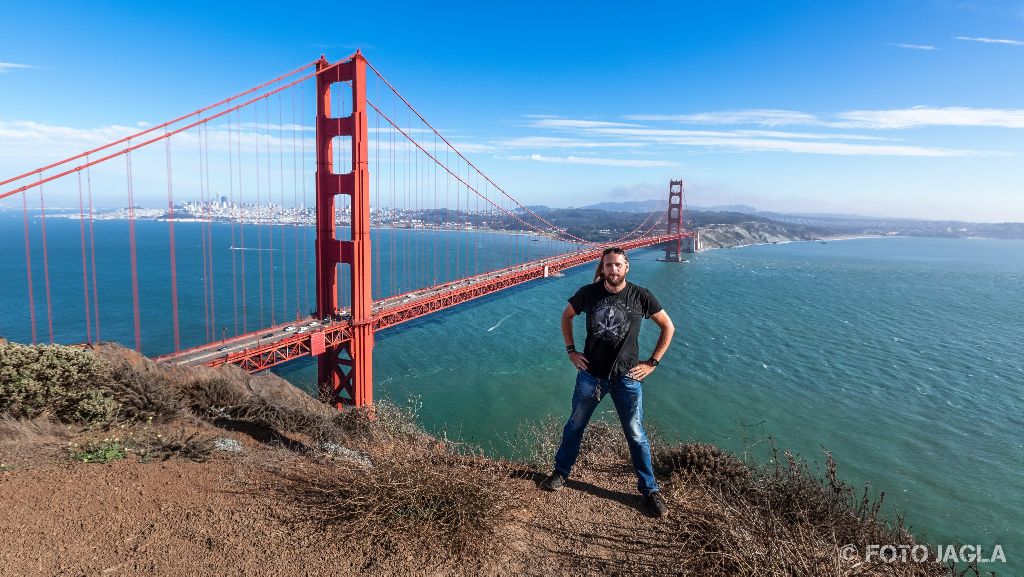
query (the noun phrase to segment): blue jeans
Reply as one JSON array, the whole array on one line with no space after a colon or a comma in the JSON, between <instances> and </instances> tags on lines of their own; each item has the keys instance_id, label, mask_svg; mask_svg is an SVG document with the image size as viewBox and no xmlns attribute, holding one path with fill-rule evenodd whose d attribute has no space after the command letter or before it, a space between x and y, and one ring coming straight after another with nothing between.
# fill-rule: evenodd
<instances>
[{"instance_id":1,"label":"blue jeans","mask_svg":"<svg viewBox=\"0 0 1024 577\"><path fill-rule=\"evenodd\" d=\"M628 444L633 467L638 479L638 491L644 495L660 490L654 476L649 442L642 424L642 390L640 382L625 376L617 375L607 379L599 379L586 371L578 371L572 403L572 413L564 427L561 443L555 457L555 471L567 478L578 456L584 431L595 409L605 394L610 393Z\"/></svg>"}]
</instances>

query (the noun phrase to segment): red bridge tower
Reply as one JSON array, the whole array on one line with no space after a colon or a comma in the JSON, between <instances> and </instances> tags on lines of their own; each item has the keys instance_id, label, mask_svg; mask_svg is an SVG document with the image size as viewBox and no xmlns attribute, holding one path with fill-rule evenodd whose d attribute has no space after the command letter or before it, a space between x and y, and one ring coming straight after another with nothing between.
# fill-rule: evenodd
<instances>
[{"instance_id":1,"label":"red bridge tower","mask_svg":"<svg viewBox=\"0 0 1024 577\"><path fill-rule=\"evenodd\" d=\"M683 224L682 217L683 213L682 204L682 198L684 187L683 180L671 180L669 190L669 201L667 217L667 235L678 235L683 232ZM665 253L664 262L682 262L681 251L682 253L682 238L677 236L675 240L670 241L665 244Z\"/></svg>"},{"instance_id":2,"label":"red bridge tower","mask_svg":"<svg viewBox=\"0 0 1024 577\"><path fill-rule=\"evenodd\" d=\"M318 319L338 314L338 264L347 264L351 281L351 297L352 339L343 344L310 351L318 357L318 386L322 399L339 407L345 404L360 406L372 403L372 352L374 341L372 314L369 175L368 166L368 135L365 90L366 78L366 60L358 50L350 60L331 64L322 57L317 66L316 171L316 312ZM349 195L351 199L351 239L340 240L335 237L335 195ZM344 117L331 117L331 85L350 82L352 93L352 114ZM351 137L351 173L339 174L334 172L332 140L339 136Z\"/></svg>"}]
</instances>

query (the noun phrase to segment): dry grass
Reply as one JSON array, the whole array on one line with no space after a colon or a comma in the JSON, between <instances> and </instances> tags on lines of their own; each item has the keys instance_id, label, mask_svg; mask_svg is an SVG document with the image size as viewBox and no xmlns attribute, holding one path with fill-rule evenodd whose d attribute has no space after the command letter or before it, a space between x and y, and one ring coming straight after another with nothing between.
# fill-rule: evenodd
<instances>
[{"instance_id":1,"label":"dry grass","mask_svg":"<svg viewBox=\"0 0 1024 577\"><path fill-rule=\"evenodd\" d=\"M191 412L221 426L247 424L271 433L297 457L283 460L270 454L258 465L270 473L264 480L274 496L292 504L291 520L347 541L371 546L379 555L418 556L429 550L441 560L486 558L496 543L495 534L510 520L520 501L509 467L457 444L441 441L423 432L416 424L416 408L381 402L371 407L338 412L294 405L282 400L242 392L230 382L208 378L183 386ZM338 448L366 456L366 464L337 455Z\"/></svg>"},{"instance_id":2,"label":"dry grass","mask_svg":"<svg viewBox=\"0 0 1024 577\"><path fill-rule=\"evenodd\" d=\"M839 478L833 458L826 453L826 470L823 475L811 469L805 460L772 447L772 457L766 465L750 464L710 444L661 445L652 442L655 468L672 513L656 530L638 530L635 535L636 555L629 565L599 568L613 572L641 569L648 574L685 575L748 575L788 577L796 575L875 575L927 577L951 574L949 568L937 563L893 562L856 563L840 559L839 548L852 543L862 555L869 545L916 545L915 539L904 526L902 514L894 513L892 520L881 514L884 494L874 499L868 486L859 490ZM599 472L627 466L630 460L619 424L597 421L588 426L577 467ZM548 470L562 429L549 421L525 427L538 442L533 452L543 472Z\"/></svg>"},{"instance_id":3,"label":"dry grass","mask_svg":"<svg viewBox=\"0 0 1024 577\"><path fill-rule=\"evenodd\" d=\"M430 552L433 562L448 562L454 559L479 561L488 557L500 542L495 535L511 520L513 511L520 506L520 494L512 479L512 470L505 464L474 453L465 454L465 447L437 440L415 426L415 408L405 408L384 402L369 408L347 410L325 419L311 415L304 419L264 400L254 414L256 419L284 431L297 432L356 451L368 457L368 464L329 458L323 453L314 453L315 459L298 459L272 464L269 487L277 497L293 504L292 521L312 525L315 530L358 544L372 545L379 556L420 557Z\"/></svg>"},{"instance_id":4,"label":"dry grass","mask_svg":"<svg viewBox=\"0 0 1024 577\"><path fill-rule=\"evenodd\" d=\"M620 425L614 416L595 414L594 418L588 425L583 437L576 465L584 468L603 469L624 465L629 459L628 448ZM519 425L515 438L509 443L516 458L533 467L548 472L552 467L555 454L559 446L565 420L552 416L540 420L524 422ZM647 431L650 444L655 448L657 441L657 433L648 426Z\"/></svg>"},{"instance_id":5,"label":"dry grass","mask_svg":"<svg viewBox=\"0 0 1024 577\"><path fill-rule=\"evenodd\" d=\"M795 575L874 575L929 576L948 575L948 569L936 563L898 562L894 563L845 561L839 557L839 548L852 544L862 555L869 545L916 545L915 538L904 528L902 515L895 513L892 521L880 514L885 494L873 498L867 486L860 491L838 478L832 456L826 453L827 467L825 478L811 471L806 461L786 452L773 451L773 458L765 466L747 466L733 456L706 445L685 445L666 449L668 478L665 489L684 510L674 529L666 533L666 539L679 563L699 574L790 576Z\"/></svg>"},{"instance_id":6,"label":"dry grass","mask_svg":"<svg viewBox=\"0 0 1024 577\"><path fill-rule=\"evenodd\" d=\"M414 551L442 553L457 558L485 559L500 540L495 536L510 519L519 502L518 492L510 480L509 470L493 461L440 451L432 453L422 453L411 458L398 453L374 458L373 467L366 469L344 465L311 465L280 472L279 482L276 487L280 496L296 504L297 519L312 524L325 533L362 543L378 543L387 551L407 554Z\"/></svg>"},{"instance_id":7,"label":"dry grass","mask_svg":"<svg viewBox=\"0 0 1024 577\"><path fill-rule=\"evenodd\" d=\"M8 416L1 416L0 421L0 441L7 443L21 443L33 445L49 443L56 439L61 439L66 435L64 426L53 418L47 416L34 419L18 419Z\"/></svg>"},{"instance_id":8,"label":"dry grass","mask_svg":"<svg viewBox=\"0 0 1024 577\"><path fill-rule=\"evenodd\" d=\"M9 470L36 461L45 461L59 454L68 438L66 427L54 418L47 416L30 419L16 419L6 415L0 417L0 469Z\"/></svg>"},{"instance_id":9,"label":"dry grass","mask_svg":"<svg viewBox=\"0 0 1024 577\"><path fill-rule=\"evenodd\" d=\"M122 366L113 370L112 378L106 389L108 393L119 405L117 417L122 420L166 422L178 417L185 407L183 398L178 392L174 382L168 377L159 373L144 373L132 367Z\"/></svg>"},{"instance_id":10,"label":"dry grass","mask_svg":"<svg viewBox=\"0 0 1024 577\"><path fill-rule=\"evenodd\" d=\"M743 461L731 454L709 444L693 443L672 445L667 447L654 447L653 460L657 475L666 478L671 478L677 482L694 482L707 484L726 491L744 491L749 488L753 472Z\"/></svg>"},{"instance_id":11,"label":"dry grass","mask_svg":"<svg viewBox=\"0 0 1024 577\"><path fill-rule=\"evenodd\" d=\"M204 418L217 418L227 416L233 408L243 405L250 395L248 393L226 379L213 377L197 379L180 387L184 392L187 404L194 414Z\"/></svg>"},{"instance_id":12,"label":"dry grass","mask_svg":"<svg viewBox=\"0 0 1024 577\"><path fill-rule=\"evenodd\" d=\"M214 446L214 438L197 431L191 431L187 429L178 429L168 434L156 433L151 434L141 448L142 452L140 456L145 461L164 461L176 457L198 462L204 462L211 456Z\"/></svg>"}]
</instances>

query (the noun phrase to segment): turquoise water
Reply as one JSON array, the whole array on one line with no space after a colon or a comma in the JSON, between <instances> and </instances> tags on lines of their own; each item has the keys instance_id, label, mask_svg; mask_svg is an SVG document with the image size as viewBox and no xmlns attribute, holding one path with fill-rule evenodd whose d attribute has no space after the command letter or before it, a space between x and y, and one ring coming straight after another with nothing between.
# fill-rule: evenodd
<instances>
[{"instance_id":1,"label":"turquoise water","mask_svg":"<svg viewBox=\"0 0 1024 577\"><path fill-rule=\"evenodd\" d=\"M763 455L765 434L776 436L779 445L818 460L824 447L835 454L841 476L886 492L886 502L905 511L916 533L935 543L1001 544L1009 563L981 567L1005 574L1024 573L1024 543L1019 526L1024 517L1024 436L1024 240L884 238L750 247L701 253L684 264L659 263L655 249L633 252L630 280L653 289L677 326L676 338L661 365L645 385L646 415L666 437L711 442L734 451ZM420 397L424 426L507 453L522 420L567 416L575 372L564 356L558 320L566 298L591 277L590 265L378 333L375 354L375 396L403 402L411 395ZM26 341L25 268L20 219L0 220L0 277L7 280L0 308L0 335ZM105 338L115 337L131 345L131 308L125 304L129 279L123 271L100 281ZM81 341L85 322L76 319L81 307L81 286L54 299L57 338ZM198 235L178 244L188 296L202 288ZM78 224L48 222L52 235L67 234L73 249L51 242L51 263L79 259ZM165 286L144 286L144 315L166 316ZM185 340L202 340L202 297L182 299L192 312ZM309 363L297 362L278 371L297 384L311 388L315 368ZM153 228L140 228L140 246L149 241L152 251L166 250L166 229L152 222ZM142 342L149 353L168 349L167 329L146 331ZM124 223L104 223L112 235L104 259L118 259ZM82 282L80 264L68 264L56 283ZM643 351L652 349L657 332L652 324L640 335ZM166 268L166 262L142 258L140 266ZM218 258L231 258L221 243ZM45 339L46 323L40 315L40 333Z\"/></svg>"}]
</instances>

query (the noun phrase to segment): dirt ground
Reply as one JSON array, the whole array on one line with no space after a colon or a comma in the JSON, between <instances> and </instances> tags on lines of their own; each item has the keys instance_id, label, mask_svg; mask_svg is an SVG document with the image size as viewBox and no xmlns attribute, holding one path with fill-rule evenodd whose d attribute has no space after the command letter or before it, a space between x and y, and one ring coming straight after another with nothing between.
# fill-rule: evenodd
<instances>
[{"instance_id":1,"label":"dirt ground","mask_svg":"<svg viewBox=\"0 0 1024 577\"><path fill-rule=\"evenodd\" d=\"M244 445L241 453L219 452L202 464L179 458L145 464L132 457L101 464L70 461L60 441L46 441L30 446L23 440L14 447L0 444L0 504L0 564L4 575L256 575L441 574L648 574L668 569L657 565L656 535L672 522L647 516L636 493L635 478L626 463L599 471L583 471L560 492L550 494L536 488L540 473L522 470L515 482L521 488L523 508L498 537L504 541L496 555L484 564L432 559L429 551L404 559L369 546L355 547L293 520L291 506L266 491L268 461L284 467L293 456L288 449L264 445L242 433L224 433ZM683 513L677 502L673 514Z\"/></svg>"}]
</instances>

